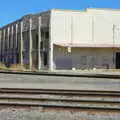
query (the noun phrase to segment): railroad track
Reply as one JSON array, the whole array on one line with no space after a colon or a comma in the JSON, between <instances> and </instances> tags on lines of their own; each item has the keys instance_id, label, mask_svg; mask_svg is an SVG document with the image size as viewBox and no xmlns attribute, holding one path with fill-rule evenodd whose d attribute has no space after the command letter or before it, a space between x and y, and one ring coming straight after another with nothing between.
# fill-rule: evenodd
<instances>
[{"instance_id":1,"label":"railroad track","mask_svg":"<svg viewBox=\"0 0 120 120\"><path fill-rule=\"evenodd\" d=\"M1 88L0 91L0 105L9 106L26 106L50 108L65 109L76 109L89 110L93 109L94 110L99 110L116 111L120 111L120 92L118 91L97 91L79 90L62 90L38 89L23 89L5 88Z\"/></svg>"}]
</instances>

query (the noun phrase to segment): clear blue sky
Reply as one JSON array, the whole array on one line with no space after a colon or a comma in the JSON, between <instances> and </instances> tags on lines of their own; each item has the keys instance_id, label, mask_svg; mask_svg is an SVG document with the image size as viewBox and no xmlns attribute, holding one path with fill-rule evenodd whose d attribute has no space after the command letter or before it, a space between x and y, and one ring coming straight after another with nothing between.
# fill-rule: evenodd
<instances>
[{"instance_id":1,"label":"clear blue sky","mask_svg":"<svg viewBox=\"0 0 120 120\"><path fill-rule=\"evenodd\" d=\"M31 13L39 13L37 12L48 10L52 8L67 9L75 9L79 10L87 8L92 6L94 8L109 8L120 9L120 0L1 0L0 3L0 27L19 18L24 15Z\"/></svg>"}]
</instances>

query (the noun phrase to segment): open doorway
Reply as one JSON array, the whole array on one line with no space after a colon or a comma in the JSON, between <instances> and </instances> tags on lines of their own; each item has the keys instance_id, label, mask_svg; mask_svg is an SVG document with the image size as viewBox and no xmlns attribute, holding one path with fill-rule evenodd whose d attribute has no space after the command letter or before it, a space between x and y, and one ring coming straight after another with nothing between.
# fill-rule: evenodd
<instances>
[{"instance_id":1,"label":"open doorway","mask_svg":"<svg viewBox=\"0 0 120 120\"><path fill-rule=\"evenodd\" d=\"M120 52L116 52L116 69L120 69Z\"/></svg>"}]
</instances>

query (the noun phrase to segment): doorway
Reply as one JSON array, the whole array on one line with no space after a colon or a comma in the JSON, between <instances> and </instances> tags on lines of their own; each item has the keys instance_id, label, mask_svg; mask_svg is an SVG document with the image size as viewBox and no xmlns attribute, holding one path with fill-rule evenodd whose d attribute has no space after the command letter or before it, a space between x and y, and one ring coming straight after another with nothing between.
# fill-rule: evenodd
<instances>
[{"instance_id":1,"label":"doorway","mask_svg":"<svg viewBox=\"0 0 120 120\"><path fill-rule=\"evenodd\" d=\"M120 69L120 52L117 52L116 55L116 69Z\"/></svg>"}]
</instances>

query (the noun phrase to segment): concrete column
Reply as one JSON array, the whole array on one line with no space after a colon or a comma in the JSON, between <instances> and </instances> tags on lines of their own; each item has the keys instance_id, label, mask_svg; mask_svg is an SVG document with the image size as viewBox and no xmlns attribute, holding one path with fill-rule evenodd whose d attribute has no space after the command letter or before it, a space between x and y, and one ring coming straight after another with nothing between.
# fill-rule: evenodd
<instances>
[{"instance_id":1,"label":"concrete column","mask_svg":"<svg viewBox=\"0 0 120 120\"><path fill-rule=\"evenodd\" d=\"M2 63L3 59L3 30L2 28L1 35L1 58L2 56L1 61Z\"/></svg>"},{"instance_id":2,"label":"concrete column","mask_svg":"<svg viewBox=\"0 0 120 120\"><path fill-rule=\"evenodd\" d=\"M17 37L18 33L18 24L16 24L16 35L15 39L16 37L15 42L15 48L17 48L18 36Z\"/></svg>"},{"instance_id":3,"label":"concrete column","mask_svg":"<svg viewBox=\"0 0 120 120\"><path fill-rule=\"evenodd\" d=\"M9 36L10 28L8 26L7 31L7 59L8 61L9 51Z\"/></svg>"},{"instance_id":4,"label":"concrete column","mask_svg":"<svg viewBox=\"0 0 120 120\"><path fill-rule=\"evenodd\" d=\"M16 24L15 29L15 34L14 47L14 63L16 63L16 56L17 50L16 52L17 48L16 50L17 46L17 41L16 43L17 39L17 35L18 29L18 24Z\"/></svg>"},{"instance_id":5,"label":"concrete column","mask_svg":"<svg viewBox=\"0 0 120 120\"><path fill-rule=\"evenodd\" d=\"M10 42L11 48L10 46L11 49L11 53L12 59L13 61L14 52L13 43L13 31L14 33L13 28L13 24L11 27L11 44ZM13 63L14 61L11 62Z\"/></svg>"},{"instance_id":6,"label":"concrete column","mask_svg":"<svg viewBox=\"0 0 120 120\"><path fill-rule=\"evenodd\" d=\"M30 25L29 30L29 69L32 69L32 19L29 20Z\"/></svg>"},{"instance_id":7,"label":"concrete column","mask_svg":"<svg viewBox=\"0 0 120 120\"><path fill-rule=\"evenodd\" d=\"M21 25L20 29L21 27L20 32L20 63L22 67L23 63L23 21L21 21L20 27Z\"/></svg>"},{"instance_id":8,"label":"concrete column","mask_svg":"<svg viewBox=\"0 0 120 120\"><path fill-rule=\"evenodd\" d=\"M39 17L38 20L38 70L42 69L41 68L41 52L40 48L41 40L41 17Z\"/></svg>"},{"instance_id":9,"label":"concrete column","mask_svg":"<svg viewBox=\"0 0 120 120\"><path fill-rule=\"evenodd\" d=\"M50 19L49 30L49 69L51 72L54 68L53 67L53 42L51 36L51 31L52 33L51 28L51 21Z\"/></svg>"},{"instance_id":10,"label":"concrete column","mask_svg":"<svg viewBox=\"0 0 120 120\"><path fill-rule=\"evenodd\" d=\"M0 63L1 61L1 54L2 50L1 52L1 47L2 35L2 31L0 29Z\"/></svg>"},{"instance_id":11,"label":"concrete column","mask_svg":"<svg viewBox=\"0 0 120 120\"><path fill-rule=\"evenodd\" d=\"M116 67L115 63L116 61L115 62L116 57L115 59L116 55L116 52L114 48L115 43L116 39L116 26L117 25L113 24L113 30L112 28L113 32L113 50L112 48L113 52L113 65L115 69Z\"/></svg>"},{"instance_id":12,"label":"concrete column","mask_svg":"<svg viewBox=\"0 0 120 120\"><path fill-rule=\"evenodd\" d=\"M9 38L10 32L10 28L8 26L7 31L7 51L8 49L7 54L9 54Z\"/></svg>"},{"instance_id":13,"label":"concrete column","mask_svg":"<svg viewBox=\"0 0 120 120\"><path fill-rule=\"evenodd\" d=\"M6 30L4 28L3 33L3 47L2 45L3 48L2 53L3 51L3 55L4 57L2 61L4 62L5 60L5 34Z\"/></svg>"}]
</instances>

